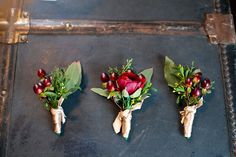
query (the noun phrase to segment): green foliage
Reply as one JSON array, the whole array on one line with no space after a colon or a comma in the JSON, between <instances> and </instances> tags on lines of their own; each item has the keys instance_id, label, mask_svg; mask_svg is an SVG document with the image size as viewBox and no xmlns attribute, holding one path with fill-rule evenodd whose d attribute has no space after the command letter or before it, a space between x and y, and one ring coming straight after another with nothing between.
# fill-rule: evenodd
<instances>
[{"instance_id":1,"label":"green foliage","mask_svg":"<svg viewBox=\"0 0 236 157\"><path fill-rule=\"evenodd\" d=\"M133 68L132 63L133 65L133 59L131 58L132 59L128 59L126 60L126 64L121 67L123 68L119 69L116 67L109 67L108 72L110 74L114 72L119 75L120 75L125 72L129 70L132 70Z\"/></svg>"},{"instance_id":2,"label":"green foliage","mask_svg":"<svg viewBox=\"0 0 236 157\"><path fill-rule=\"evenodd\" d=\"M199 102L200 98L206 94L210 93L210 92L212 88L209 89L203 92L203 90L201 90L201 96L197 97L192 96L191 93L195 88L197 88L201 89L201 84L200 82L196 83L194 83L190 86L187 86L185 82L187 79L188 78L193 79L195 75L196 74L201 72L200 69L196 69L193 62L191 67L187 66L185 67L181 65L175 65L175 64L170 58L166 57L165 60L164 75L169 87L170 86L173 90L173 93L177 94L177 98L176 103L178 104L182 102L186 105L188 106L195 105Z\"/></svg>"},{"instance_id":3,"label":"green foliage","mask_svg":"<svg viewBox=\"0 0 236 157\"><path fill-rule=\"evenodd\" d=\"M122 92L122 97L126 97L126 98L130 97L130 96L126 89L125 88Z\"/></svg>"},{"instance_id":4,"label":"green foliage","mask_svg":"<svg viewBox=\"0 0 236 157\"><path fill-rule=\"evenodd\" d=\"M80 89L81 80L82 78L81 67L80 62L73 62L66 70L62 68L57 68L51 72L52 73L48 76L52 78L51 82L52 82L51 86L45 88L44 90L45 91L41 93L40 96L44 102L45 106L46 109L49 110L51 106L53 108L58 108L58 101L61 97L65 98L76 91L76 90Z\"/></svg>"},{"instance_id":5,"label":"green foliage","mask_svg":"<svg viewBox=\"0 0 236 157\"><path fill-rule=\"evenodd\" d=\"M67 69L65 72L65 87L67 90L68 91L74 91L74 88L76 88L76 90L81 83L82 76L81 73L81 66L79 62L73 62Z\"/></svg>"},{"instance_id":6,"label":"green foliage","mask_svg":"<svg viewBox=\"0 0 236 157\"><path fill-rule=\"evenodd\" d=\"M109 96L109 94L106 89L98 88L92 88L91 90L96 93L100 95L100 96L107 97Z\"/></svg>"},{"instance_id":7,"label":"green foliage","mask_svg":"<svg viewBox=\"0 0 236 157\"><path fill-rule=\"evenodd\" d=\"M141 72L140 74L143 74L145 77L147 82L150 83L151 81L151 80L153 73L153 68L148 68L150 69L147 69Z\"/></svg>"},{"instance_id":8,"label":"green foliage","mask_svg":"<svg viewBox=\"0 0 236 157\"><path fill-rule=\"evenodd\" d=\"M168 84L168 86L173 87L175 86L175 83L179 81L178 77L175 75L175 71L174 69L175 65L173 61L169 58L166 56L165 59L164 75L164 76Z\"/></svg>"},{"instance_id":9,"label":"green foliage","mask_svg":"<svg viewBox=\"0 0 236 157\"><path fill-rule=\"evenodd\" d=\"M131 59L127 59L126 63L127 61L126 65L123 65L121 71L121 73L123 73L127 71L132 69L133 67L132 68L133 61L132 57Z\"/></svg>"},{"instance_id":10,"label":"green foliage","mask_svg":"<svg viewBox=\"0 0 236 157\"><path fill-rule=\"evenodd\" d=\"M140 88L131 95L130 96L131 98L135 98L139 97L142 91L142 88Z\"/></svg>"}]
</instances>

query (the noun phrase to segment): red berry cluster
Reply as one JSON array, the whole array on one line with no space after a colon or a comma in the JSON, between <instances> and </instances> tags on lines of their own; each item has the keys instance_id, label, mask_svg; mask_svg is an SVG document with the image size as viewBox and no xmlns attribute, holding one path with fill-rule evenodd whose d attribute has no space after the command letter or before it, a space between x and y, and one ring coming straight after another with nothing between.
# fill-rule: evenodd
<instances>
[{"instance_id":1,"label":"red berry cluster","mask_svg":"<svg viewBox=\"0 0 236 157\"><path fill-rule=\"evenodd\" d=\"M208 78L202 79L202 73L198 72L200 73L196 73L193 77L194 78L187 78L185 81L185 85L186 87L191 89L191 96L195 97L196 98L202 96L200 95L204 95L207 94L207 90L208 92L211 88L211 82Z\"/></svg>"},{"instance_id":2,"label":"red berry cluster","mask_svg":"<svg viewBox=\"0 0 236 157\"><path fill-rule=\"evenodd\" d=\"M106 73L102 73L100 78L102 82L103 82L106 87L106 89L110 92L114 91L117 89L116 82L117 78L118 80L118 75L114 72L110 74L110 76Z\"/></svg>"},{"instance_id":3,"label":"red berry cluster","mask_svg":"<svg viewBox=\"0 0 236 157\"><path fill-rule=\"evenodd\" d=\"M51 78L46 76L46 74L45 70L41 69L39 69L37 73L38 77L40 78L40 82L36 83L33 87L34 92L38 95L42 93L46 87L52 86L51 85Z\"/></svg>"}]
</instances>

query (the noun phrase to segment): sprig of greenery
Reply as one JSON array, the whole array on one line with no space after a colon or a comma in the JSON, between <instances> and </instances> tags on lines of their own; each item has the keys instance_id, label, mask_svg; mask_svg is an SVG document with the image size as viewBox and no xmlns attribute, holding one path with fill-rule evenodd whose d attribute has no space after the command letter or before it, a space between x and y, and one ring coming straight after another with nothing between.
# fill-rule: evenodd
<instances>
[{"instance_id":1,"label":"sprig of greenery","mask_svg":"<svg viewBox=\"0 0 236 157\"><path fill-rule=\"evenodd\" d=\"M186 81L188 78L193 79L197 73L201 72L199 68L198 70L194 65L194 62L192 62L192 64L189 68L189 66L184 67L183 65L175 65L173 61L170 58L166 57L165 62L165 67L164 69L165 77L167 81L169 86L173 88L173 93L177 94L177 98L176 103L179 104L183 101L184 104L188 106L196 105L199 101L201 98L203 96L210 93L213 88L213 86L214 82L213 81L210 88L206 90L201 88L200 82L196 83L192 82L194 83L190 86L186 86ZM202 96L201 96L197 97L192 96L191 93L195 88L199 88L201 90ZM204 92L202 91L205 90Z\"/></svg>"},{"instance_id":2,"label":"sprig of greenery","mask_svg":"<svg viewBox=\"0 0 236 157\"><path fill-rule=\"evenodd\" d=\"M133 68L133 64L132 66L133 62L133 59L131 58L132 59L127 59L126 62L126 64L121 67L123 68L119 69L116 67L109 67L108 72L110 74L114 72L115 73L119 75L120 75L125 72L129 70L132 70Z\"/></svg>"},{"instance_id":3,"label":"sprig of greenery","mask_svg":"<svg viewBox=\"0 0 236 157\"><path fill-rule=\"evenodd\" d=\"M58 109L58 100L62 97L65 99L71 94L80 89L80 85L82 76L81 70L81 66L79 62L73 62L67 69L61 68L56 68L46 77L51 78L51 85L48 87L44 88L44 91L39 95L42 100L44 101L44 105L47 110L50 110L51 107L56 109L57 107Z\"/></svg>"}]
</instances>

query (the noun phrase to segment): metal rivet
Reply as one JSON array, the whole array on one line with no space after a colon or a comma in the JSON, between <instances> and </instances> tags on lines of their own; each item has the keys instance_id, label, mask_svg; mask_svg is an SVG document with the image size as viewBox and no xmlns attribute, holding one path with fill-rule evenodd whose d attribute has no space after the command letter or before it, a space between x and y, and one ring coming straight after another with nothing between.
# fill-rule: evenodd
<instances>
[{"instance_id":1,"label":"metal rivet","mask_svg":"<svg viewBox=\"0 0 236 157\"><path fill-rule=\"evenodd\" d=\"M28 18L29 15L28 12L23 12L23 16L24 18Z\"/></svg>"},{"instance_id":2,"label":"metal rivet","mask_svg":"<svg viewBox=\"0 0 236 157\"><path fill-rule=\"evenodd\" d=\"M73 29L73 27L71 23L70 22L66 22L65 25L66 32L67 31L69 31Z\"/></svg>"},{"instance_id":3,"label":"metal rivet","mask_svg":"<svg viewBox=\"0 0 236 157\"><path fill-rule=\"evenodd\" d=\"M25 35L21 35L20 38L20 42L27 42L27 36Z\"/></svg>"},{"instance_id":4,"label":"metal rivet","mask_svg":"<svg viewBox=\"0 0 236 157\"><path fill-rule=\"evenodd\" d=\"M2 90L1 95L4 96L8 93L7 92L6 90Z\"/></svg>"},{"instance_id":5,"label":"metal rivet","mask_svg":"<svg viewBox=\"0 0 236 157\"><path fill-rule=\"evenodd\" d=\"M210 39L211 43L215 44L219 43L217 41L217 38L215 37L210 37Z\"/></svg>"}]
</instances>

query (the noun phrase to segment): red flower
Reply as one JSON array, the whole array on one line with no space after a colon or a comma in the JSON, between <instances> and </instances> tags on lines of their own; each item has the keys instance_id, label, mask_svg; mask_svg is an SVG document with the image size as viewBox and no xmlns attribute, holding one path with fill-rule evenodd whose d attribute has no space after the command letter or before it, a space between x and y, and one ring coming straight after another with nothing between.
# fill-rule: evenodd
<instances>
[{"instance_id":1,"label":"red flower","mask_svg":"<svg viewBox=\"0 0 236 157\"><path fill-rule=\"evenodd\" d=\"M130 95L134 93L134 92L140 88L143 88L146 82L146 80L145 76L141 74L142 75L138 75L132 72L126 72L119 76L118 80L117 78L117 83L119 87L119 90L122 91L124 89L128 90L127 91Z\"/></svg>"}]
</instances>

